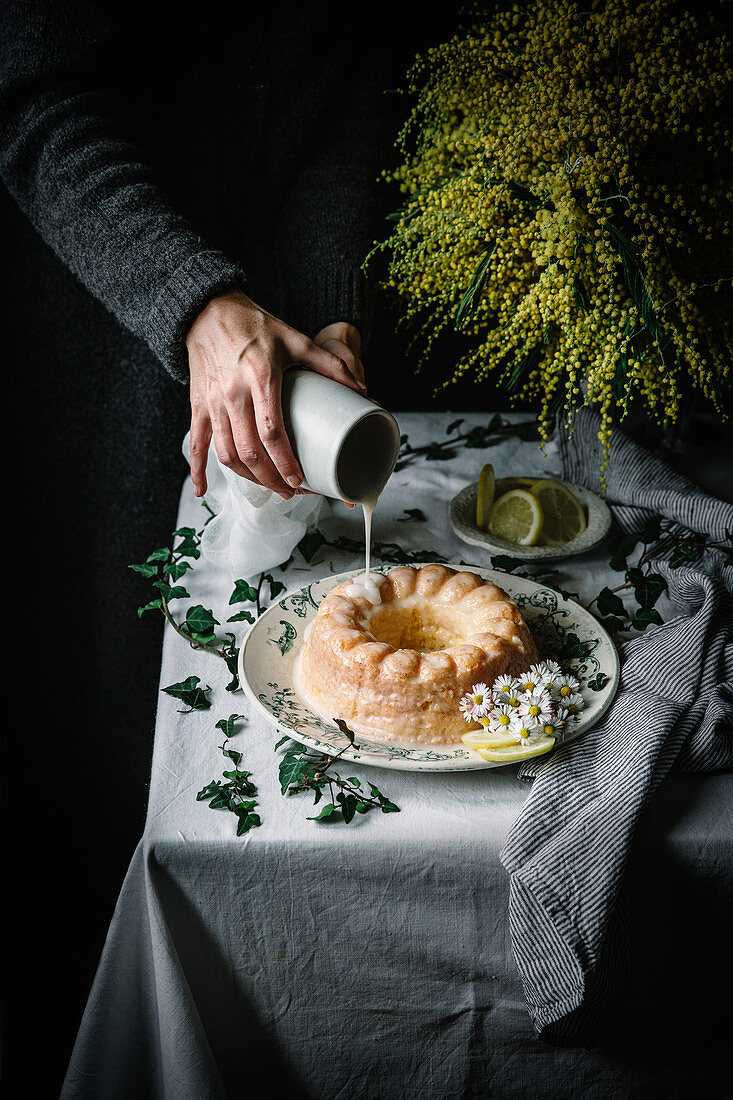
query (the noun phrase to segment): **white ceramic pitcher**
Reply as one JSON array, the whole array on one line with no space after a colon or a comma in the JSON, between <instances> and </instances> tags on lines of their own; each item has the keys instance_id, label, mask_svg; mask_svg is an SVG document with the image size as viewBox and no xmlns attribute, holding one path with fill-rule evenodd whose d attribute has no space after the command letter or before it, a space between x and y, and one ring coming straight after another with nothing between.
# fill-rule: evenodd
<instances>
[{"instance_id":1,"label":"white ceramic pitcher","mask_svg":"<svg viewBox=\"0 0 733 1100\"><path fill-rule=\"evenodd\" d=\"M375 501L394 470L400 447L400 430L393 415L367 398L329 378L307 369L292 368L283 373L282 404L285 423L291 443L304 475L303 487L321 495L356 503Z\"/></svg>"}]
</instances>

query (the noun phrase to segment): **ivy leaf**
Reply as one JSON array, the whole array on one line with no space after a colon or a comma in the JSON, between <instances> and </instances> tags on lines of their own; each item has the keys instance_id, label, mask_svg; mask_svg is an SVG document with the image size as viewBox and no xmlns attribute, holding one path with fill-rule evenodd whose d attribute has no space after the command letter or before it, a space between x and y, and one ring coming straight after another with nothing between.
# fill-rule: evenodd
<instances>
[{"instance_id":1,"label":"ivy leaf","mask_svg":"<svg viewBox=\"0 0 733 1100\"><path fill-rule=\"evenodd\" d=\"M226 622L232 622L245 621L251 623L255 623L255 618L252 613L246 610L242 610L234 615L227 618Z\"/></svg>"},{"instance_id":2,"label":"ivy leaf","mask_svg":"<svg viewBox=\"0 0 733 1100\"><path fill-rule=\"evenodd\" d=\"M357 800L354 795L345 793L342 791L337 794L337 800L341 806L343 818L347 824L351 822L355 815L357 804Z\"/></svg>"},{"instance_id":3,"label":"ivy leaf","mask_svg":"<svg viewBox=\"0 0 733 1100\"><path fill-rule=\"evenodd\" d=\"M303 769L305 763L302 759L302 754L304 750L301 747L287 751L281 761L279 767L279 776L282 794L286 793L290 787L299 785Z\"/></svg>"},{"instance_id":4,"label":"ivy leaf","mask_svg":"<svg viewBox=\"0 0 733 1100\"><path fill-rule=\"evenodd\" d=\"M353 746L355 742L355 735L351 729L347 725L345 721L335 717L334 722L339 729L348 739Z\"/></svg>"},{"instance_id":5,"label":"ivy leaf","mask_svg":"<svg viewBox=\"0 0 733 1100\"><path fill-rule=\"evenodd\" d=\"M325 804L317 815L307 818L311 820L324 822L333 819L338 816L339 811L335 804L331 803Z\"/></svg>"},{"instance_id":6,"label":"ivy leaf","mask_svg":"<svg viewBox=\"0 0 733 1100\"><path fill-rule=\"evenodd\" d=\"M427 522L427 518L422 510L418 508L413 509L405 509L403 517L397 519L397 522Z\"/></svg>"},{"instance_id":7,"label":"ivy leaf","mask_svg":"<svg viewBox=\"0 0 733 1100\"><path fill-rule=\"evenodd\" d=\"M174 551L177 555L196 558L197 560L200 556L200 551L196 543L197 531L193 528L185 527L177 529L173 532L173 536L181 539L180 543L174 547Z\"/></svg>"},{"instance_id":8,"label":"ivy leaf","mask_svg":"<svg viewBox=\"0 0 733 1100\"><path fill-rule=\"evenodd\" d=\"M640 606L645 609L652 607L667 588L667 583L660 573L651 573L644 574L639 568L632 568L626 572L626 579L633 585L636 599Z\"/></svg>"},{"instance_id":9,"label":"ivy leaf","mask_svg":"<svg viewBox=\"0 0 733 1100\"><path fill-rule=\"evenodd\" d=\"M183 681L161 689L162 691L179 700L189 707L190 711L181 713L189 713L194 710L206 710L212 705L206 693L210 691L210 687L199 687L199 677L192 675Z\"/></svg>"},{"instance_id":10,"label":"ivy leaf","mask_svg":"<svg viewBox=\"0 0 733 1100\"><path fill-rule=\"evenodd\" d=\"M237 579L234 588L229 600L230 605L243 601L254 602L257 600L257 590L251 586L245 580Z\"/></svg>"},{"instance_id":11,"label":"ivy leaf","mask_svg":"<svg viewBox=\"0 0 733 1100\"><path fill-rule=\"evenodd\" d=\"M270 599L272 600L276 598L281 592L285 591L285 586L282 582L274 580L270 574L265 574L264 579L268 581L270 589Z\"/></svg>"},{"instance_id":12,"label":"ivy leaf","mask_svg":"<svg viewBox=\"0 0 733 1100\"><path fill-rule=\"evenodd\" d=\"M174 599L187 597L190 595L185 588L181 586L172 586L165 581L157 580L152 583L162 594L163 598L169 602Z\"/></svg>"},{"instance_id":13,"label":"ivy leaf","mask_svg":"<svg viewBox=\"0 0 733 1100\"><path fill-rule=\"evenodd\" d=\"M185 622L189 633L204 641L209 640L214 634L214 627L220 623L213 617L211 610L206 609L201 605L195 605L187 610Z\"/></svg>"},{"instance_id":14,"label":"ivy leaf","mask_svg":"<svg viewBox=\"0 0 733 1100\"><path fill-rule=\"evenodd\" d=\"M146 563L161 562L167 562L171 556L171 552L169 548L160 548L151 552L146 559Z\"/></svg>"},{"instance_id":15,"label":"ivy leaf","mask_svg":"<svg viewBox=\"0 0 733 1100\"><path fill-rule=\"evenodd\" d=\"M206 785L203 789L198 792L196 796L197 801L203 801L215 797L220 792L222 785L220 781L216 780Z\"/></svg>"},{"instance_id":16,"label":"ivy leaf","mask_svg":"<svg viewBox=\"0 0 733 1100\"><path fill-rule=\"evenodd\" d=\"M614 615L610 615L599 620L608 633L613 634L618 632L618 631L626 629L626 619Z\"/></svg>"},{"instance_id":17,"label":"ivy leaf","mask_svg":"<svg viewBox=\"0 0 733 1100\"><path fill-rule=\"evenodd\" d=\"M169 576L174 582L184 575L188 570L192 568L190 562L184 561L183 562L171 563L167 564L163 568L164 575Z\"/></svg>"},{"instance_id":18,"label":"ivy leaf","mask_svg":"<svg viewBox=\"0 0 733 1100\"><path fill-rule=\"evenodd\" d=\"M654 608L640 608L632 620L632 625L636 630L644 631L650 624L661 624L663 621L658 611Z\"/></svg>"},{"instance_id":19,"label":"ivy leaf","mask_svg":"<svg viewBox=\"0 0 733 1100\"><path fill-rule=\"evenodd\" d=\"M231 759L236 767L241 763L243 756L241 752L231 749L222 749L223 755ZM226 776L229 774L225 772L224 775Z\"/></svg>"},{"instance_id":20,"label":"ivy leaf","mask_svg":"<svg viewBox=\"0 0 733 1100\"><path fill-rule=\"evenodd\" d=\"M449 435L460 427L460 425L464 423L464 418L461 418L454 421L448 426L446 430L446 434ZM406 441L407 435L402 438Z\"/></svg>"},{"instance_id":21,"label":"ivy leaf","mask_svg":"<svg viewBox=\"0 0 733 1100\"><path fill-rule=\"evenodd\" d=\"M239 686L238 661L238 653L236 650L231 654L227 654L224 659L228 669L232 676L232 680L227 684L225 690L232 692L238 690Z\"/></svg>"},{"instance_id":22,"label":"ivy leaf","mask_svg":"<svg viewBox=\"0 0 733 1100\"><path fill-rule=\"evenodd\" d=\"M224 734L225 738L230 739L234 733L234 726L236 722L245 718L245 715L234 713L232 713L228 718L219 720L215 725L215 728L221 730Z\"/></svg>"},{"instance_id":23,"label":"ivy leaf","mask_svg":"<svg viewBox=\"0 0 733 1100\"><path fill-rule=\"evenodd\" d=\"M603 587L597 598L597 602L599 613L603 616L612 615L625 617L626 613L625 607L621 598L607 587Z\"/></svg>"},{"instance_id":24,"label":"ivy leaf","mask_svg":"<svg viewBox=\"0 0 733 1100\"><path fill-rule=\"evenodd\" d=\"M240 803L234 808L234 812L239 819L236 831L236 836L242 836L251 829L261 825L261 820L259 815L251 810L257 804L254 802Z\"/></svg>"},{"instance_id":25,"label":"ivy leaf","mask_svg":"<svg viewBox=\"0 0 733 1100\"><path fill-rule=\"evenodd\" d=\"M504 572L512 572L526 563L521 560L508 555L496 555L491 557L492 567Z\"/></svg>"},{"instance_id":26,"label":"ivy leaf","mask_svg":"<svg viewBox=\"0 0 733 1100\"><path fill-rule=\"evenodd\" d=\"M621 534L616 532L611 535L609 540L612 552L609 563L611 570L622 572L626 570L627 566L627 559L634 549L640 540L640 535L635 533L627 534Z\"/></svg>"},{"instance_id":27,"label":"ivy leaf","mask_svg":"<svg viewBox=\"0 0 733 1100\"><path fill-rule=\"evenodd\" d=\"M128 568L138 573L147 578L154 577L158 575L158 566L154 563L147 563L128 565Z\"/></svg>"},{"instance_id":28,"label":"ivy leaf","mask_svg":"<svg viewBox=\"0 0 733 1100\"><path fill-rule=\"evenodd\" d=\"M595 676L587 681L587 686L594 691L601 691L610 678L605 674L599 671Z\"/></svg>"},{"instance_id":29,"label":"ivy leaf","mask_svg":"<svg viewBox=\"0 0 733 1100\"><path fill-rule=\"evenodd\" d=\"M158 598L137 609L138 618L147 611L155 609L162 609L162 599Z\"/></svg>"}]
</instances>

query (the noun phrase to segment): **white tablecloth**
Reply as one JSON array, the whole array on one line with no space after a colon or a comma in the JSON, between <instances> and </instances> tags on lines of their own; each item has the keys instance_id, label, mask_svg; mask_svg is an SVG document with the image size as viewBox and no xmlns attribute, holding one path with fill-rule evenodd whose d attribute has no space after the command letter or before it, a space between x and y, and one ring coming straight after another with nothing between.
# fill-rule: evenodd
<instances>
[{"instance_id":1,"label":"white tablecloth","mask_svg":"<svg viewBox=\"0 0 733 1100\"><path fill-rule=\"evenodd\" d=\"M370 813L351 824L316 824L310 795L283 798L279 790L275 728L254 713L242 694L225 691L230 676L222 660L193 650L170 629L163 645L161 688L196 674L211 690L212 709L182 715L179 701L160 694L147 825L125 880L65 1082L63 1097L164 1097L178 1100L243 1096L265 1083L296 1097L330 1098L435 1097L728 1097L724 1015L713 1018L727 949L731 875L731 774L669 777L645 815L625 887L636 954L632 982L597 1048L551 1047L535 1038L508 941L508 880L498 853L528 791L513 767L468 773L383 772L350 764L347 772L376 783L402 809L399 814ZM487 450L459 447L449 462L415 461L392 477L375 512L374 540L440 552L448 561L491 566L488 553L458 541L448 524L447 503L490 460L499 475L558 470L554 456L513 437ZM237 839L234 817L196 800L197 792L225 768L215 722L236 712L248 715L232 742L256 781L262 826ZM185 580L193 602L210 608L222 623L235 609L227 606L233 578L201 561ZM559 585L588 599L610 580L605 548L560 563ZM298 553L285 572L272 570L289 590L360 564L360 558L328 550L308 565ZM450 414L397 414L413 446L444 438ZM363 538L362 517L330 502L319 525L326 534ZM187 482L182 491L178 526L201 527L207 517ZM421 508L428 522L399 522L406 508ZM487 414L464 414L467 426L487 423ZM247 625L233 624L240 640Z\"/></svg>"}]
</instances>

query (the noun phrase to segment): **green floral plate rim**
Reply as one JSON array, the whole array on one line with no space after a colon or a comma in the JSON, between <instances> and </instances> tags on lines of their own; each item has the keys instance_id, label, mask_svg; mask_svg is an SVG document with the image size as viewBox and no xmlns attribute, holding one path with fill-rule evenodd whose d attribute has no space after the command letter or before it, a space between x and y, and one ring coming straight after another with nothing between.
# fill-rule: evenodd
<instances>
[{"instance_id":1,"label":"green floral plate rim","mask_svg":"<svg viewBox=\"0 0 733 1100\"><path fill-rule=\"evenodd\" d=\"M526 561L536 561L567 558L586 552L600 543L608 534L611 524L611 513L605 502L597 495L583 486L556 479L568 487L578 498L586 514L587 526L584 532L577 538L560 546L522 546L484 532L477 527L475 522L478 482L465 486L449 503L449 519L454 533L463 541L471 545L480 546L494 553L507 554Z\"/></svg>"},{"instance_id":2,"label":"green floral plate rim","mask_svg":"<svg viewBox=\"0 0 733 1100\"><path fill-rule=\"evenodd\" d=\"M282 733L320 752L335 753L346 747L342 759L384 768L426 771L452 771L486 769L508 766L504 763L485 761L468 746L420 746L388 743L359 736L353 747L339 730L312 711L298 695L293 682L293 664L308 625L313 621L321 601L334 586L363 572L354 570L315 581L283 596L258 619L247 635L239 653L239 675L241 686L255 708ZM550 588L524 578L476 566L447 565L458 571L471 571L500 585L516 601L544 657L556 659L581 678L587 705L575 729L565 740L574 740L599 721L612 702L619 682L619 659L613 640L588 610ZM385 565L376 570L386 573L395 566Z\"/></svg>"}]
</instances>

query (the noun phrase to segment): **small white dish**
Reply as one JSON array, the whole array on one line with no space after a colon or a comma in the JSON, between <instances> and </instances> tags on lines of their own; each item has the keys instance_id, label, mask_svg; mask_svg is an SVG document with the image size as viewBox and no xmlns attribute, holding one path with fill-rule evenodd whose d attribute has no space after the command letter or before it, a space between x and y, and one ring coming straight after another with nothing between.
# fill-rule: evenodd
<instances>
[{"instance_id":1,"label":"small white dish","mask_svg":"<svg viewBox=\"0 0 733 1100\"><path fill-rule=\"evenodd\" d=\"M522 546L480 530L475 523L478 482L468 485L451 500L449 506L449 518L452 529L461 540L471 545L482 547L493 554L504 554L527 561L536 561L565 558L584 553L599 544L608 534L611 524L611 513L605 501L583 486L555 479L572 491L578 498L586 514L587 525L585 531L577 538L559 546Z\"/></svg>"},{"instance_id":2,"label":"small white dish","mask_svg":"<svg viewBox=\"0 0 733 1100\"><path fill-rule=\"evenodd\" d=\"M353 747L335 725L314 713L297 692L294 666L309 626L323 598L337 583L361 575L359 569L314 582L284 596L257 619L241 645L238 664L241 686L251 703L278 731L309 747L325 753L342 752L342 759L378 767L402 770L447 772L505 767L505 763L486 761L474 750L464 745L431 745L397 744L358 736ZM537 640L542 655L563 658L563 650L573 655L563 661L582 681L586 705L578 723L566 741L573 740L598 722L613 700L619 681L619 659L613 640L590 612L552 589L528 579L483 568L450 563L449 567L459 571L467 569L500 585L513 598ZM393 566L384 564L379 571L388 572Z\"/></svg>"}]
</instances>

